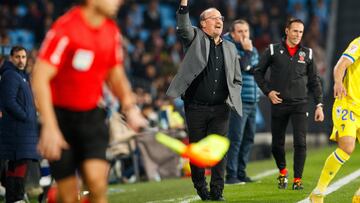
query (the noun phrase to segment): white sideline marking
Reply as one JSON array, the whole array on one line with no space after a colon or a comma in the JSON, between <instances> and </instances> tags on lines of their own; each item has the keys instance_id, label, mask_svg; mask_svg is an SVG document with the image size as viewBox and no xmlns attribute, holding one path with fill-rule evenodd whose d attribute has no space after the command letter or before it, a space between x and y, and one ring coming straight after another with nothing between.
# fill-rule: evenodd
<instances>
[{"instance_id":1,"label":"white sideline marking","mask_svg":"<svg viewBox=\"0 0 360 203\"><path fill-rule=\"evenodd\" d=\"M186 196L182 198L176 198L164 200L153 201L145 202L148 203L157 203L172 202L189 203L195 201L200 200L200 197L196 195L192 196ZM258 180L267 176L269 176L277 173L278 171L278 169L271 169L258 174L252 177L253 180Z\"/></svg>"},{"instance_id":2,"label":"white sideline marking","mask_svg":"<svg viewBox=\"0 0 360 203\"><path fill-rule=\"evenodd\" d=\"M256 175L251 178L254 180L258 180L267 176L268 176L278 173L278 169L271 169L273 170L268 170Z\"/></svg>"},{"instance_id":3,"label":"white sideline marking","mask_svg":"<svg viewBox=\"0 0 360 203\"><path fill-rule=\"evenodd\" d=\"M192 201L201 200L199 199L201 198L196 195L190 195L192 196L187 196L179 198L174 198L165 200L149 201L145 203L155 203L170 202L177 202L186 203Z\"/></svg>"},{"instance_id":4,"label":"white sideline marking","mask_svg":"<svg viewBox=\"0 0 360 203\"><path fill-rule=\"evenodd\" d=\"M337 190L343 186L349 183L360 176L360 169L342 178L330 185L325 193L325 195L327 195ZM309 197L298 202L296 203L308 203L310 202Z\"/></svg>"},{"instance_id":5,"label":"white sideline marking","mask_svg":"<svg viewBox=\"0 0 360 203\"><path fill-rule=\"evenodd\" d=\"M181 201L180 203L188 203L194 201L200 200L200 197L198 196L193 196L193 197L186 200Z\"/></svg>"}]
</instances>

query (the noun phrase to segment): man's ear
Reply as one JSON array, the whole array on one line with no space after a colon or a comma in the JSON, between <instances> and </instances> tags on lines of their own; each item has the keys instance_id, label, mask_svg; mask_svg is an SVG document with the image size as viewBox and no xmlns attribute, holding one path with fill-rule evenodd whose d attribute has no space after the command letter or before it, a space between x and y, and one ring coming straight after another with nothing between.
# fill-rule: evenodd
<instances>
[{"instance_id":1,"label":"man's ear","mask_svg":"<svg viewBox=\"0 0 360 203\"><path fill-rule=\"evenodd\" d=\"M205 21L200 21L201 28L204 28L206 24Z\"/></svg>"},{"instance_id":2,"label":"man's ear","mask_svg":"<svg viewBox=\"0 0 360 203\"><path fill-rule=\"evenodd\" d=\"M288 35L289 29L287 27L285 30L285 34Z\"/></svg>"}]
</instances>

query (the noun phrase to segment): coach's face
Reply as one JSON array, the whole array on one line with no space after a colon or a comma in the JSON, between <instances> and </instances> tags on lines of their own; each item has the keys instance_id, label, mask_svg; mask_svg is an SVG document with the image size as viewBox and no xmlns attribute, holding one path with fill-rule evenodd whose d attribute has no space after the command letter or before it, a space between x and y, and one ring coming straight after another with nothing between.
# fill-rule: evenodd
<instances>
[{"instance_id":1,"label":"coach's face","mask_svg":"<svg viewBox=\"0 0 360 203\"><path fill-rule=\"evenodd\" d=\"M21 50L16 52L12 55L11 55L10 59L11 61L18 69L23 70L25 69L27 60L27 54L25 50Z\"/></svg>"},{"instance_id":2,"label":"coach's face","mask_svg":"<svg viewBox=\"0 0 360 203\"><path fill-rule=\"evenodd\" d=\"M304 30L304 25L302 23L294 22L293 22L288 29L287 27L285 31L287 38L286 36L286 40L288 44L288 45L293 46L291 47L298 45L300 42L302 38Z\"/></svg>"},{"instance_id":3,"label":"coach's face","mask_svg":"<svg viewBox=\"0 0 360 203\"><path fill-rule=\"evenodd\" d=\"M123 2L123 0L95 0L94 3L96 4L95 7L98 11L108 17L115 17L119 9Z\"/></svg>"},{"instance_id":4,"label":"coach's face","mask_svg":"<svg viewBox=\"0 0 360 203\"><path fill-rule=\"evenodd\" d=\"M215 9L210 9L204 13L204 16L200 23L203 31L207 34L212 37L217 37L221 35L223 30L223 17L219 11Z\"/></svg>"}]
</instances>

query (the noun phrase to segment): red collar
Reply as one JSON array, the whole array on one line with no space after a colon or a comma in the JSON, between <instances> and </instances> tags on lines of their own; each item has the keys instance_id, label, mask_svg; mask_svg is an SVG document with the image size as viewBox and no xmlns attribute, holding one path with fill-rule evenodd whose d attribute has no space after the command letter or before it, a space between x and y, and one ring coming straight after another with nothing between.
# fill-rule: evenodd
<instances>
[{"instance_id":1,"label":"red collar","mask_svg":"<svg viewBox=\"0 0 360 203\"><path fill-rule=\"evenodd\" d=\"M290 47L285 41L285 45L291 57L293 57L299 48L299 45L294 46L296 47Z\"/></svg>"}]
</instances>

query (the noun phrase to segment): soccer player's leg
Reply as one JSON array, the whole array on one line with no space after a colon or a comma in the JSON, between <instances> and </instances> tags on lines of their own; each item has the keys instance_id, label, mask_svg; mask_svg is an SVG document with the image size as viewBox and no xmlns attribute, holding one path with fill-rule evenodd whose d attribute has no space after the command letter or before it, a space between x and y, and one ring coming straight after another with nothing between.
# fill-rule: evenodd
<instances>
[{"instance_id":1,"label":"soccer player's leg","mask_svg":"<svg viewBox=\"0 0 360 203\"><path fill-rule=\"evenodd\" d=\"M89 160L85 160L82 166L82 176L89 192L89 198L90 202L106 203L107 201L106 193L107 189L108 174L109 166L108 162L106 160L98 159L87 159Z\"/></svg>"},{"instance_id":2,"label":"soccer player's leg","mask_svg":"<svg viewBox=\"0 0 360 203\"><path fill-rule=\"evenodd\" d=\"M349 151L346 152L340 147L346 145L352 145L350 144L343 144L345 143L349 143L352 139L355 144L355 139L349 136L344 136L346 137L339 138L339 146L334 152L330 154L325 162L324 166L321 173L318 183L316 187L311 194L310 197L311 202L323 202L324 194L328 186L331 181L335 176L343 164L350 158L350 154ZM347 150L348 149L350 148L346 146Z\"/></svg>"},{"instance_id":3,"label":"soccer player's leg","mask_svg":"<svg viewBox=\"0 0 360 203\"><path fill-rule=\"evenodd\" d=\"M352 203L360 203L360 186L357 191L355 193L352 200ZM359 142L360 140L360 130L358 129L357 134L357 138Z\"/></svg>"},{"instance_id":4,"label":"soccer player's leg","mask_svg":"<svg viewBox=\"0 0 360 203\"><path fill-rule=\"evenodd\" d=\"M355 193L352 199L352 203L360 203L360 187Z\"/></svg>"},{"instance_id":5,"label":"soccer player's leg","mask_svg":"<svg viewBox=\"0 0 360 203\"><path fill-rule=\"evenodd\" d=\"M318 183L316 187L309 197L312 202L322 202L323 200L324 194L330 182L335 176L343 164L349 159L352 152L354 150L356 137L357 128L357 124L355 121L355 114L348 109L341 107L346 107L346 104L342 103L342 105L339 101L334 103L333 114L334 127L330 139L338 142L338 148L334 152L330 154L325 163L320 176Z\"/></svg>"}]
</instances>

